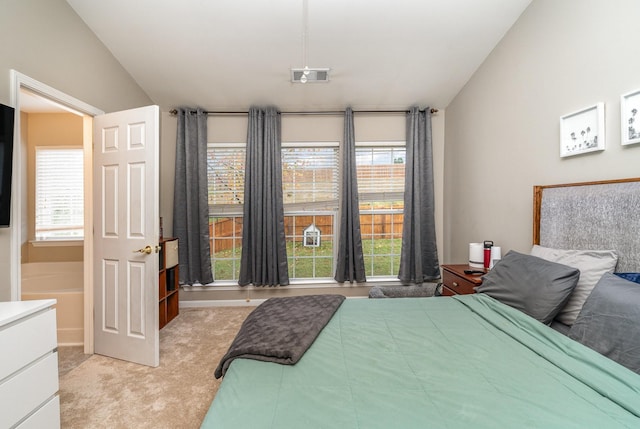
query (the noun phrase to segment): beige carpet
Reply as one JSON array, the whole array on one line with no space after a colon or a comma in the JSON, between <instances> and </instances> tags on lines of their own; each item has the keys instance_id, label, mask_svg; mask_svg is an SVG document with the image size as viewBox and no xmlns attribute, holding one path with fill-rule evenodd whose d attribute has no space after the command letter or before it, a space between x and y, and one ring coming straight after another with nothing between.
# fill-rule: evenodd
<instances>
[{"instance_id":1,"label":"beige carpet","mask_svg":"<svg viewBox=\"0 0 640 429\"><path fill-rule=\"evenodd\" d=\"M155 369L98 355L91 356L72 369L61 358L61 367L65 367L65 373L60 376L61 422L62 429L83 428L137 428L182 428L187 429L199 427L220 384L213 376L215 368L239 329L242 322L255 307L221 307L201 309L183 309L177 318L160 331L160 366Z\"/></svg>"}]
</instances>

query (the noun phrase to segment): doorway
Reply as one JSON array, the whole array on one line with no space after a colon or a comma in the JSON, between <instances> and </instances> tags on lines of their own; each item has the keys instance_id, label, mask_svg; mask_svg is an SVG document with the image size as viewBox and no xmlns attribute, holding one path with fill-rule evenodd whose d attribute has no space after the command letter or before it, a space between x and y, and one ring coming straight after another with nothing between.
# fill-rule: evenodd
<instances>
[{"instance_id":1,"label":"doorway","mask_svg":"<svg viewBox=\"0 0 640 429\"><path fill-rule=\"evenodd\" d=\"M84 341L83 328L84 307L83 292L83 214L84 206L83 183L83 114L68 109L22 87L20 93L20 136L24 151L22 158L26 160L26 169L19 169L23 184L22 217L21 222L23 230L20 246L21 300L56 299L57 336L59 345L82 345Z\"/></svg>"},{"instance_id":2,"label":"doorway","mask_svg":"<svg viewBox=\"0 0 640 429\"><path fill-rule=\"evenodd\" d=\"M29 157L29 149L22 135L23 126L22 121L28 110L44 115L47 110L52 114L68 114L78 116L82 123L78 130L82 135L77 137L83 150L84 184L84 239L80 248L82 265L82 296L78 298L82 303L82 316L83 322L82 341L85 353L92 354L94 349L93 338L93 299L92 280L93 272L92 255L93 241L91 233L92 219L92 136L93 116L105 113L100 110L16 71L11 69L12 103L17 112L15 125L16 135L14 146L14 161L20 172L14 181L13 200L12 204L11 249L10 277L11 281L11 300L20 300L22 296L22 261L28 252L30 236L28 215L29 207L29 197L27 176Z\"/></svg>"}]
</instances>

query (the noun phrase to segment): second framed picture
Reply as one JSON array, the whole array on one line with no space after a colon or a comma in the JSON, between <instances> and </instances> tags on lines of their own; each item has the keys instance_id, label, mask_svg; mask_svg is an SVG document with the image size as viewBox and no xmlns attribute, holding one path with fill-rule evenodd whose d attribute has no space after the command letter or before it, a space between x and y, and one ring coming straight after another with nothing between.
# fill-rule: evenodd
<instances>
[{"instance_id":1,"label":"second framed picture","mask_svg":"<svg viewBox=\"0 0 640 429\"><path fill-rule=\"evenodd\" d=\"M599 103L564 116L560 117L560 157L566 157L596 151L601 151L605 149L604 118L604 103Z\"/></svg>"},{"instance_id":2,"label":"second framed picture","mask_svg":"<svg viewBox=\"0 0 640 429\"><path fill-rule=\"evenodd\" d=\"M621 117L622 121L621 126L622 145L627 145L636 143L640 143L640 89L621 96Z\"/></svg>"}]
</instances>

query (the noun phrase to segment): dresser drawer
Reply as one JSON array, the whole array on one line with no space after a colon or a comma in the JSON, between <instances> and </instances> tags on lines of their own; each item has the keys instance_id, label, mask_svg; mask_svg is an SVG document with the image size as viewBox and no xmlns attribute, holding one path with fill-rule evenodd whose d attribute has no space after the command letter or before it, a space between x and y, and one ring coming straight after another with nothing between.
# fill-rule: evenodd
<instances>
[{"instance_id":1,"label":"dresser drawer","mask_svg":"<svg viewBox=\"0 0 640 429\"><path fill-rule=\"evenodd\" d=\"M443 288L442 295L448 296L454 294L471 294L475 293L474 288L478 285L469 281L462 277L456 275L446 270L443 270Z\"/></svg>"},{"instance_id":2,"label":"dresser drawer","mask_svg":"<svg viewBox=\"0 0 640 429\"><path fill-rule=\"evenodd\" d=\"M0 402L4 411L0 415L0 428L10 428L20 421L55 395L58 390L58 366L57 351L27 366L0 384Z\"/></svg>"},{"instance_id":3,"label":"dresser drawer","mask_svg":"<svg viewBox=\"0 0 640 429\"><path fill-rule=\"evenodd\" d=\"M18 425L16 429L40 429L44 428L51 429L60 429L60 402L59 397L57 394L27 419Z\"/></svg>"},{"instance_id":4,"label":"dresser drawer","mask_svg":"<svg viewBox=\"0 0 640 429\"><path fill-rule=\"evenodd\" d=\"M27 318L20 323L14 325L10 325L0 331L0 343L3 351L0 355L0 381L21 368L26 364L39 358L57 347L56 326L56 309L43 311Z\"/></svg>"}]
</instances>

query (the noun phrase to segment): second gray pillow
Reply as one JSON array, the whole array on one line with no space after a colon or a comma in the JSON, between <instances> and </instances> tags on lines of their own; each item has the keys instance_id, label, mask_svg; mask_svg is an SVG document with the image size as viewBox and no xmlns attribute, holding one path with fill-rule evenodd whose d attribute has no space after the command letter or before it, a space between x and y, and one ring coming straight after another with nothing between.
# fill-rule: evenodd
<instances>
[{"instance_id":1,"label":"second gray pillow","mask_svg":"<svg viewBox=\"0 0 640 429\"><path fill-rule=\"evenodd\" d=\"M520 253L510 250L495 267L487 274L483 276L483 283L475 289L478 293L485 293L505 304L515 308L548 325L565 305L571 293L576 286L580 273L578 269L533 256Z\"/></svg>"}]
</instances>

